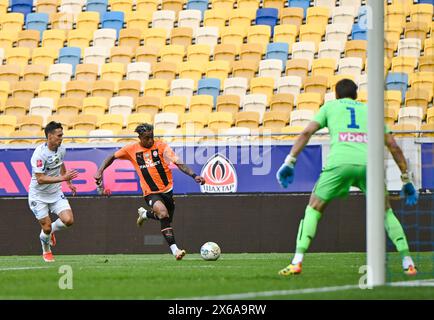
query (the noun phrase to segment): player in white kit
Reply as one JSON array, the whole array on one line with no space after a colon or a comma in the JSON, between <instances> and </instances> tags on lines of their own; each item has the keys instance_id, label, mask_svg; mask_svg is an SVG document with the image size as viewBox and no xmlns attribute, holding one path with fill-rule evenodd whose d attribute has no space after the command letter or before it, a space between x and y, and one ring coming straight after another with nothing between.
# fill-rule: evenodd
<instances>
[{"instance_id":1,"label":"player in white kit","mask_svg":"<svg viewBox=\"0 0 434 320\"><path fill-rule=\"evenodd\" d=\"M39 222L42 228L40 235L43 253L43 259L47 262L54 262L54 258L51 250L51 246L55 246L56 242L54 232L70 227L73 223L73 214L68 201L61 190L61 182L66 181L74 196L77 188L70 181L78 176L78 172L74 170L66 170L63 160L66 152L65 148L61 145L63 138L63 129L60 123L52 121L46 125L45 130L47 141L36 148L31 159L32 173L32 177L29 188L29 194L28 201L30 208ZM59 218L52 223L48 212L56 214Z\"/></svg>"}]
</instances>

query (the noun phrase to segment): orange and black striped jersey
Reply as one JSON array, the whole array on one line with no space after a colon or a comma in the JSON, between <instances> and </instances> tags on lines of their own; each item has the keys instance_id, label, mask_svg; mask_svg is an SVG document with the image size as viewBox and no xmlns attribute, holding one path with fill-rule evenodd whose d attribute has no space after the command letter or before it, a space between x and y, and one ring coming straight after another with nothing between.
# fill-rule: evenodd
<instances>
[{"instance_id":1,"label":"orange and black striped jersey","mask_svg":"<svg viewBox=\"0 0 434 320\"><path fill-rule=\"evenodd\" d=\"M156 193L164 193L173 189L173 181L171 169L169 167L170 163L176 163L179 159L169 145L162 141L155 141L151 148L145 148L141 146L139 142L127 145L120 149L115 154L115 158L120 159L129 160L133 165L140 179L140 183L144 196Z\"/></svg>"}]
</instances>

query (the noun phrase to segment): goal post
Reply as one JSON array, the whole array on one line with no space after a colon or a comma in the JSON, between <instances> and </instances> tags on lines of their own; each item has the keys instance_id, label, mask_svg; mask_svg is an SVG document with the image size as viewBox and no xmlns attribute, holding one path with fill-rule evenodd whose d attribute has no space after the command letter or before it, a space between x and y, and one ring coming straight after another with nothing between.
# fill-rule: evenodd
<instances>
[{"instance_id":1,"label":"goal post","mask_svg":"<svg viewBox=\"0 0 434 320\"><path fill-rule=\"evenodd\" d=\"M369 64L368 81L368 146L367 181L367 233L366 237L367 241L367 283L369 287L384 285L385 281L386 257L384 219L385 214L384 187L385 180L384 163L384 2L377 0L367 0L368 53Z\"/></svg>"}]
</instances>

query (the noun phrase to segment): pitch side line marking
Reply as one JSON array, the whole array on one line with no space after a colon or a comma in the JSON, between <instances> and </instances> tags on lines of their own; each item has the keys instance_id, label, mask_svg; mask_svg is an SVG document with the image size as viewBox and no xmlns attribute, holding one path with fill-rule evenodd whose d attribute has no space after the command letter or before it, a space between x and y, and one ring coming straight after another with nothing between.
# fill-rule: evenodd
<instances>
[{"instance_id":1,"label":"pitch side line marking","mask_svg":"<svg viewBox=\"0 0 434 320\"><path fill-rule=\"evenodd\" d=\"M24 270L41 269L46 269L51 267L44 267L40 266L42 267L12 267L0 268L0 271L9 271Z\"/></svg>"}]
</instances>

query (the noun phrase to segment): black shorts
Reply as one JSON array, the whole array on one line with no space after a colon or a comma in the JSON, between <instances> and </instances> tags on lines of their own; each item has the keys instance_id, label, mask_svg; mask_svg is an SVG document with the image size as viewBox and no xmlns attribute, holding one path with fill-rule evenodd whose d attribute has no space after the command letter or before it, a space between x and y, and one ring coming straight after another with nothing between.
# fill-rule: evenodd
<instances>
[{"instance_id":1,"label":"black shorts","mask_svg":"<svg viewBox=\"0 0 434 320\"><path fill-rule=\"evenodd\" d=\"M145 196L145 200L148 205L152 208L154 204L156 201L160 201L164 204L168 211L170 219L172 219L175 209L175 202L173 198L173 191L170 191L166 193L160 193L152 194Z\"/></svg>"}]
</instances>

